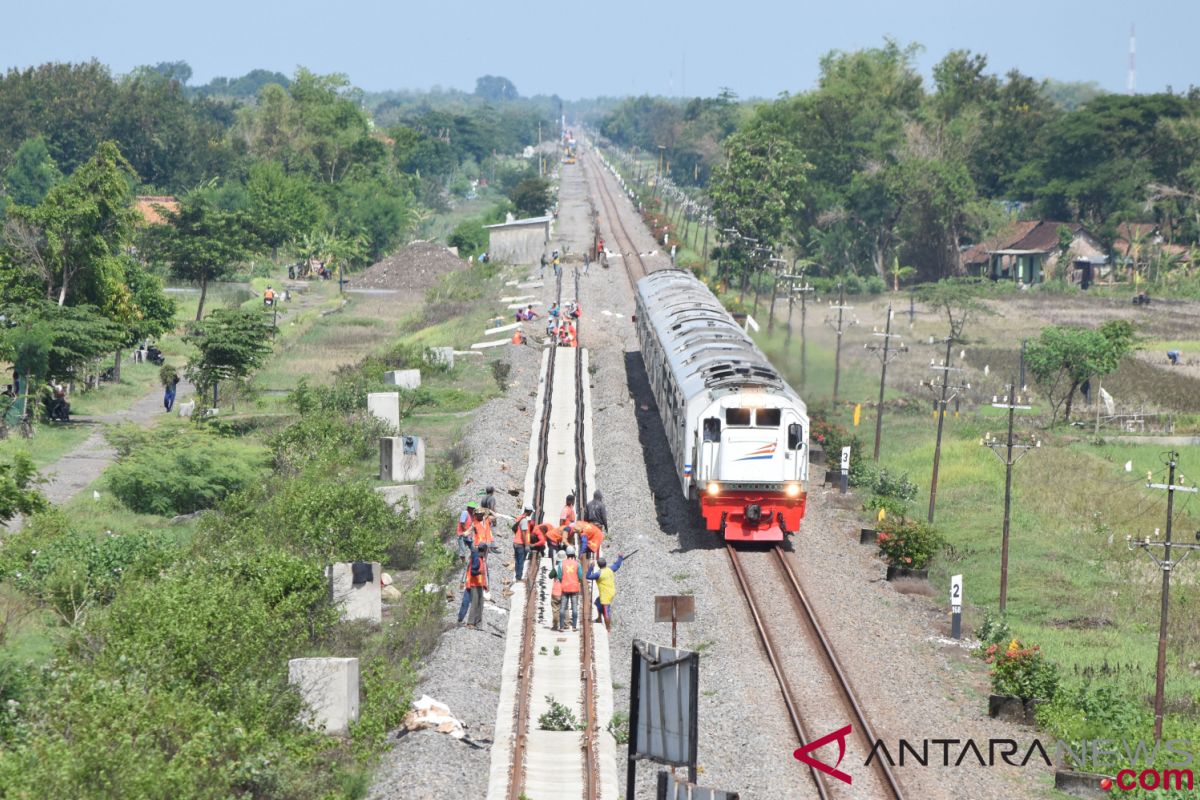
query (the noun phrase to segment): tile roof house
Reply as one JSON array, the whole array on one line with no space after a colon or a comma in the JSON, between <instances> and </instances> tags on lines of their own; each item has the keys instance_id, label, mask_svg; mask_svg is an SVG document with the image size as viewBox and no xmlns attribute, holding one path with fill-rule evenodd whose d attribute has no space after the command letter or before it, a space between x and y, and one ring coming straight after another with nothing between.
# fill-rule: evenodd
<instances>
[{"instance_id":1,"label":"tile roof house","mask_svg":"<svg viewBox=\"0 0 1200 800\"><path fill-rule=\"evenodd\" d=\"M1010 280L1027 286L1042 282L1047 274L1054 275L1060 256L1059 229L1065 227L1072 233L1072 239L1068 254L1071 259L1071 268L1067 275L1069 280L1080 283L1086 288L1108 262L1102 244L1079 223L1067 223L1045 220L1016 222L1003 234L969 248L961 254L964 271L996 280Z\"/></svg>"},{"instance_id":2,"label":"tile roof house","mask_svg":"<svg viewBox=\"0 0 1200 800\"><path fill-rule=\"evenodd\" d=\"M166 224L167 220L161 213L161 209L166 209L172 212L178 212L180 206L178 200L172 196L135 196L135 207L140 214L144 223L150 225Z\"/></svg>"}]
</instances>

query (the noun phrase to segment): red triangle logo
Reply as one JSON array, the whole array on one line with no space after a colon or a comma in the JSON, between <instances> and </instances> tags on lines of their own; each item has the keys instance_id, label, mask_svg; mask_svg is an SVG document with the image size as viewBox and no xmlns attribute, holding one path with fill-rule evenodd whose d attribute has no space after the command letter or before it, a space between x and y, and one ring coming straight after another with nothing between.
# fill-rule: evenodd
<instances>
[{"instance_id":1,"label":"red triangle logo","mask_svg":"<svg viewBox=\"0 0 1200 800\"><path fill-rule=\"evenodd\" d=\"M802 746L794 751L794 758L822 772L847 784L852 784L852 777L848 774L837 769L844 757L846 749L846 738L852 733L852 725L849 724L840 729ZM838 743L839 753L837 762L832 766L818 760L809 755L810 752L819 749L835 739Z\"/></svg>"}]
</instances>

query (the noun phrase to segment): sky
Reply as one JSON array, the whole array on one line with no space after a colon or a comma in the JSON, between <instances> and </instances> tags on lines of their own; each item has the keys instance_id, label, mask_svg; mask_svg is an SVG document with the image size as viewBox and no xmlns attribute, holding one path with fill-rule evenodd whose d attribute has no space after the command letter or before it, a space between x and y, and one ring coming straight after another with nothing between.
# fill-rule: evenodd
<instances>
[{"instance_id":1,"label":"sky","mask_svg":"<svg viewBox=\"0 0 1200 800\"><path fill-rule=\"evenodd\" d=\"M319 73L341 72L365 90L447 88L473 90L477 76L489 74L508 76L523 95L557 94L565 98L643 94L711 96L726 86L742 97L772 97L813 87L822 53L876 46L887 37L925 47L917 62L924 74L952 48L987 54L991 70L1000 74L1014 68L1038 78L1095 82L1108 91L1125 92L1129 67L1129 26L1137 25L1137 91L1182 90L1200 81L1200 59L1194 55L1194 36L1200 25L1200 3L1190 0L1123 2L1112 0L955 0L821 0L688 0L611 0L567 3L484 0L343 0L339 3L304 0L207 0L201 3L152 3L123 0L61 0L55 4L3 0L6 35L0 63L5 68L96 58L121 74L140 64L185 60L194 68L193 85L262 68L291 74L299 64Z\"/></svg>"}]
</instances>

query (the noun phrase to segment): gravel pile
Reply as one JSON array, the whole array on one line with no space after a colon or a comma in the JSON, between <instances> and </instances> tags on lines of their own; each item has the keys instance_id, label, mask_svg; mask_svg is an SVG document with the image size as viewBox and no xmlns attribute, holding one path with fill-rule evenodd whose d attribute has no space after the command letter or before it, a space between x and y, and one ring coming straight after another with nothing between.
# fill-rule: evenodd
<instances>
[{"instance_id":1,"label":"gravel pile","mask_svg":"<svg viewBox=\"0 0 1200 800\"><path fill-rule=\"evenodd\" d=\"M442 276L465 267L465 263L444 246L433 242L422 241L413 243L396 253L376 263L360 274L352 276L347 283L354 289L385 289L423 292L433 286Z\"/></svg>"}]
</instances>

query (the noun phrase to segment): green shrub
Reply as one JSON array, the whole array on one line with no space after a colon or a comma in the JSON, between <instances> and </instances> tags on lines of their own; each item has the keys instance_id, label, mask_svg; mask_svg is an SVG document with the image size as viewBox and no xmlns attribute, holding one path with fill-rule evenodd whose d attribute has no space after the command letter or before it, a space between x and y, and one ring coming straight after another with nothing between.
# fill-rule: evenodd
<instances>
[{"instance_id":1,"label":"green shrub","mask_svg":"<svg viewBox=\"0 0 1200 800\"><path fill-rule=\"evenodd\" d=\"M489 239L489 235L481 220L467 220L456 226L447 239L447 245L458 248L459 255L463 258L481 253L487 250Z\"/></svg>"},{"instance_id":2,"label":"green shrub","mask_svg":"<svg viewBox=\"0 0 1200 800\"><path fill-rule=\"evenodd\" d=\"M419 525L403 513L396 513L367 480L330 479L326 471L318 466L294 478L274 480L240 494L226 503L224 517L204 521L200 532L205 541L276 546L322 561L381 560L400 568L416 563Z\"/></svg>"},{"instance_id":3,"label":"green shrub","mask_svg":"<svg viewBox=\"0 0 1200 800\"><path fill-rule=\"evenodd\" d=\"M864 285L866 292L872 295L880 295L888 289L885 281L877 275L872 275L865 278Z\"/></svg>"},{"instance_id":4,"label":"green shrub","mask_svg":"<svg viewBox=\"0 0 1200 800\"><path fill-rule=\"evenodd\" d=\"M884 469L872 474L870 481L865 482L872 494L863 506L869 511L885 511L887 516L906 518L909 507L916 497L918 490L917 486L908 480L907 473L897 476Z\"/></svg>"},{"instance_id":5,"label":"green shrub","mask_svg":"<svg viewBox=\"0 0 1200 800\"><path fill-rule=\"evenodd\" d=\"M991 676L992 692L998 695L1015 696L1024 699L1052 699L1057 691L1059 680L1057 666L1046 659L1038 645L1024 647L1016 638L1007 645L999 644L990 645L985 652L985 659L992 665Z\"/></svg>"},{"instance_id":6,"label":"green shrub","mask_svg":"<svg viewBox=\"0 0 1200 800\"><path fill-rule=\"evenodd\" d=\"M263 461L260 451L240 443L216 436L201 429L177 427L143 437L129 437L118 449L126 452L105 474L109 488L124 505L136 512L164 516L185 514L213 507L226 496L254 483L260 478Z\"/></svg>"},{"instance_id":7,"label":"green shrub","mask_svg":"<svg viewBox=\"0 0 1200 800\"><path fill-rule=\"evenodd\" d=\"M916 569L925 569L935 554L941 550L944 545L944 540L931 525L923 521L888 518L879 524L878 549L881 556L892 566Z\"/></svg>"},{"instance_id":8,"label":"green shrub","mask_svg":"<svg viewBox=\"0 0 1200 800\"><path fill-rule=\"evenodd\" d=\"M102 534L82 533L68 530L50 515L39 515L28 527L5 541L5 552L11 554L5 565L18 587L49 607L69 624L78 623L93 607L110 602L125 581L153 578L176 561L180 554L180 548L174 536L166 532L135 531L119 534L109 532Z\"/></svg>"},{"instance_id":9,"label":"green shrub","mask_svg":"<svg viewBox=\"0 0 1200 800\"><path fill-rule=\"evenodd\" d=\"M983 657L988 646L1008 642L1013 638L1011 629L1005 617L992 615L990 611L986 611L983 621L976 632L976 636L980 641L981 647L977 652Z\"/></svg>"},{"instance_id":10,"label":"green shrub","mask_svg":"<svg viewBox=\"0 0 1200 800\"><path fill-rule=\"evenodd\" d=\"M274 468L280 473L295 474L302 471L315 461L320 461L336 456L341 463L351 463L369 458L378 452L378 439L390 433L387 424L375 417L360 412L346 416L316 413L305 416L269 439L268 443L271 451Z\"/></svg>"}]
</instances>

